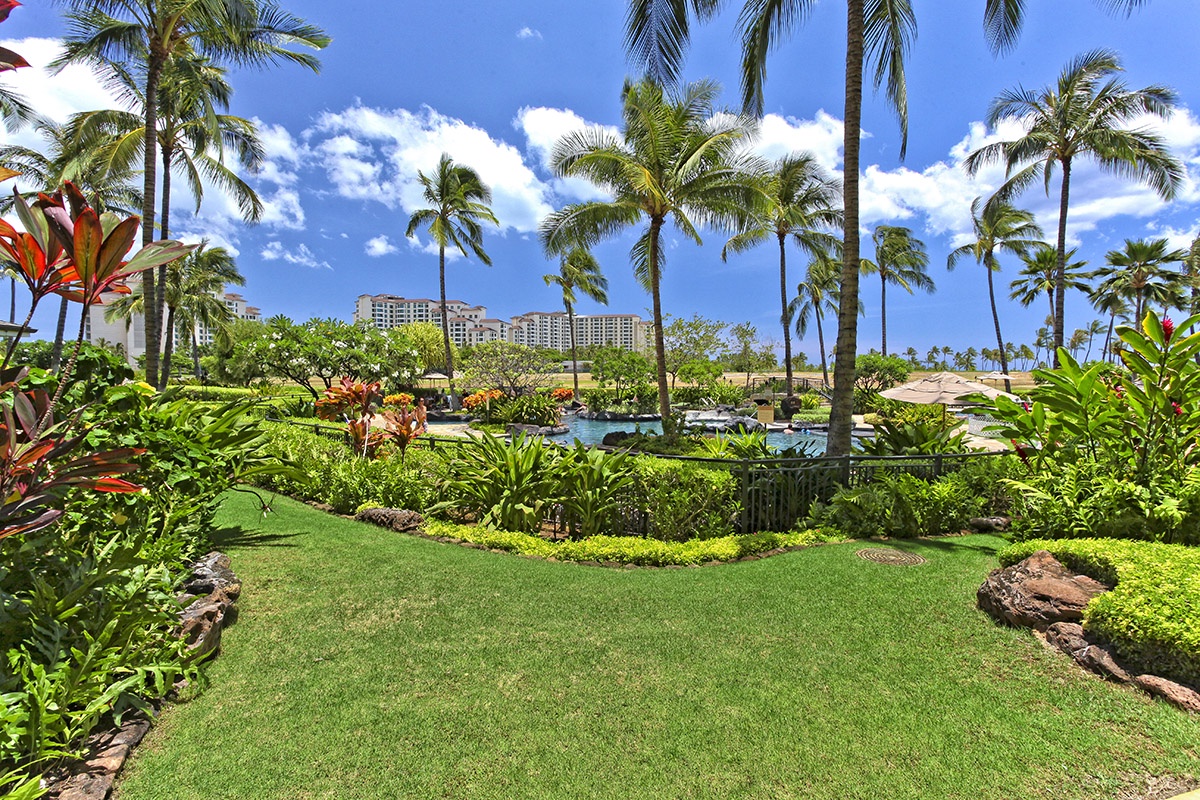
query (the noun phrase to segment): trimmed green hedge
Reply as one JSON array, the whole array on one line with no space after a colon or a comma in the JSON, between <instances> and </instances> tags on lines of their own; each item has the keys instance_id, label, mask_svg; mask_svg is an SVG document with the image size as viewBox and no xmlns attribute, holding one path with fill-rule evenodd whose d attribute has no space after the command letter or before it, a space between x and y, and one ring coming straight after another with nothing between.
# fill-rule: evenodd
<instances>
[{"instance_id":1,"label":"trimmed green hedge","mask_svg":"<svg viewBox=\"0 0 1200 800\"><path fill-rule=\"evenodd\" d=\"M594 536L584 540L552 542L535 535L495 530L487 527L463 525L440 521L430 521L425 530L426 535L452 537L491 548L524 555L568 561L612 562L645 566L693 565L719 561L729 561L779 548L813 545L828 540L816 531L793 533L766 533L725 536L711 539L670 542L635 537Z\"/></svg>"},{"instance_id":2,"label":"trimmed green hedge","mask_svg":"<svg viewBox=\"0 0 1200 800\"><path fill-rule=\"evenodd\" d=\"M683 541L695 539L710 539L732 535L740 512L737 478L727 470L694 463L648 457L634 459L634 479L630 492L630 505L650 512L650 537L665 541Z\"/></svg>"},{"instance_id":3,"label":"trimmed green hedge","mask_svg":"<svg viewBox=\"0 0 1200 800\"><path fill-rule=\"evenodd\" d=\"M1171 544L1105 539L1071 539L1067 540L1031 540L1008 546L999 555L1002 565L1012 565L1038 550L1047 550L1073 570L1116 587L1093 600L1085 610L1084 627L1114 645L1119 655L1141 670L1200 687L1200 548Z\"/></svg>"}]
</instances>

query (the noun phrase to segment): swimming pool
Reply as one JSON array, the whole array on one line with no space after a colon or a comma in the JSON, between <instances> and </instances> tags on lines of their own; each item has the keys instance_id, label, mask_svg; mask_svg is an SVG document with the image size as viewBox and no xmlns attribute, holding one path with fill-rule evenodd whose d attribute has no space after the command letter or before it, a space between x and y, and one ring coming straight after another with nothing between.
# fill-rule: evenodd
<instances>
[{"instance_id":1,"label":"swimming pool","mask_svg":"<svg viewBox=\"0 0 1200 800\"><path fill-rule=\"evenodd\" d=\"M568 414L562 420L570 429L568 433L549 438L565 443L577 440L584 444L591 445L601 444L605 434L615 431L636 431L662 433L659 421L641 422L581 419ZM821 454L825 451L826 438L824 433L805 433L801 432L790 434L772 431L767 434L767 442L771 446L780 450L803 443L808 443L809 450L814 454Z\"/></svg>"}]
</instances>

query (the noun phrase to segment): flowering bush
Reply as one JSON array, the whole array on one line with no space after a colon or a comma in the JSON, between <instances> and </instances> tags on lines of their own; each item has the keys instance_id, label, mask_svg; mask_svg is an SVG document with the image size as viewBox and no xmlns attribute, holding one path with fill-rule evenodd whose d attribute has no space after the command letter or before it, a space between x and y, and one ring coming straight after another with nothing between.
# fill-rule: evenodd
<instances>
[{"instance_id":1,"label":"flowering bush","mask_svg":"<svg viewBox=\"0 0 1200 800\"><path fill-rule=\"evenodd\" d=\"M554 389L550 392L550 396L556 401L560 403L564 403L572 401L574 398L574 391L569 388L564 388L560 387Z\"/></svg>"},{"instance_id":2,"label":"flowering bush","mask_svg":"<svg viewBox=\"0 0 1200 800\"><path fill-rule=\"evenodd\" d=\"M495 401L504 397L504 393L498 389L492 389L488 390L480 390L466 397L464 397L462 403L465 409L473 411L482 407L486 407L491 401Z\"/></svg>"},{"instance_id":3,"label":"flowering bush","mask_svg":"<svg viewBox=\"0 0 1200 800\"><path fill-rule=\"evenodd\" d=\"M383 406L406 408L412 404L414 400L413 395L406 393L398 393L387 395L383 400Z\"/></svg>"}]
</instances>

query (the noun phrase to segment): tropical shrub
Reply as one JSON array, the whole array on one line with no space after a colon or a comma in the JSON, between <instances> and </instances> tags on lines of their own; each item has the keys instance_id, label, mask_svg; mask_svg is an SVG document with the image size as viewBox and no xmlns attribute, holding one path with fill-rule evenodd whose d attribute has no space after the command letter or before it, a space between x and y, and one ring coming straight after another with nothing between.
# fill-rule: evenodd
<instances>
[{"instance_id":1,"label":"tropical shrub","mask_svg":"<svg viewBox=\"0 0 1200 800\"><path fill-rule=\"evenodd\" d=\"M1200 333L1182 334L1200 322L1200 316L1191 317L1179 326L1148 312L1139 330L1125 326L1118 328L1125 371L1115 373L1101 365L1081 366L1067 351L1060 350L1060 369L1034 371L1041 382L1031 393L1028 407L1000 396L986 411L1000 422L992 429L1011 441L1030 474L1013 484L1020 498L1024 535L1110 536L1199 543L1196 490L1200 474L1200 369L1195 360L1200 350Z\"/></svg>"},{"instance_id":2,"label":"tropical shrub","mask_svg":"<svg viewBox=\"0 0 1200 800\"><path fill-rule=\"evenodd\" d=\"M896 356L886 356L876 353L857 355L855 362L855 388L870 392L880 392L907 380L910 370L910 363Z\"/></svg>"},{"instance_id":3,"label":"tropical shrub","mask_svg":"<svg viewBox=\"0 0 1200 800\"><path fill-rule=\"evenodd\" d=\"M559 387L551 390L550 395L555 401L561 404L571 402L574 398L574 392L572 388Z\"/></svg>"},{"instance_id":4,"label":"tropical shrub","mask_svg":"<svg viewBox=\"0 0 1200 800\"><path fill-rule=\"evenodd\" d=\"M1200 549L1178 545L1101 539L1043 540L1024 541L1004 549L999 555L1002 565L1014 564L1038 550L1047 550L1072 569L1115 587L1112 591L1096 597L1084 611L1084 628L1113 645L1120 657L1139 670L1200 687Z\"/></svg>"},{"instance_id":5,"label":"tropical shrub","mask_svg":"<svg viewBox=\"0 0 1200 800\"><path fill-rule=\"evenodd\" d=\"M823 399L817 392L804 392L796 396L797 407L801 410L813 410L817 409L822 405Z\"/></svg>"},{"instance_id":6,"label":"tropical shrub","mask_svg":"<svg viewBox=\"0 0 1200 800\"><path fill-rule=\"evenodd\" d=\"M840 489L827 504L816 503L809 512L810 527L834 529L851 538L866 538L874 536L907 537L932 535L963 530L971 518L999 510L987 506L988 496L975 491L978 475L970 472L954 472L931 482L903 473L878 476L875 481L865 486Z\"/></svg>"},{"instance_id":7,"label":"tropical shrub","mask_svg":"<svg viewBox=\"0 0 1200 800\"><path fill-rule=\"evenodd\" d=\"M942 453L968 453L965 429L956 430L943 427L940 422L934 423L920 421L901 424L885 420L876 426L873 438L860 439L857 443L856 448L865 454L880 456L915 455L930 455Z\"/></svg>"},{"instance_id":8,"label":"tropical shrub","mask_svg":"<svg viewBox=\"0 0 1200 800\"><path fill-rule=\"evenodd\" d=\"M824 407L815 409L798 411L792 415L792 423L828 423L831 411L829 407Z\"/></svg>"},{"instance_id":9,"label":"tropical shrub","mask_svg":"<svg viewBox=\"0 0 1200 800\"><path fill-rule=\"evenodd\" d=\"M631 507L648 514L647 536L666 541L685 541L691 539L709 539L733 534L740 511L737 479L726 470L687 462L653 458L637 458L634 462L634 482L630 489L628 502Z\"/></svg>"},{"instance_id":10,"label":"tropical shrub","mask_svg":"<svg viewBox=\"0 0 1200 800\"><path fill-rule=\"evenodd\" d=\"M463 446L446 456L446 477L439 488L443 500L432 507L431 512L445 512L460 519L468 519L505 530L531 532L538 530L549 508L559 496L553 471L554 463L562 451L544 444L541 438L519 435L507 440L486 436L477 437L472 445Z\"/></svg>"},{"instance_id":11,"label":"tropical shrub","mask_svg":"<svg viewBox=\"0 0 1200 800\"><path fill-rule=\"evenodd\" d=\"M548 427L556 425L560 422L560 403L550 396L534 394L517 397L510 400L494 412L494 417L499 421L506 424L527 424Z\"/></svg>"},{"instance_id":12,"label":"tropical shrub","mask_svg":"<svg viewBox=\"0 0 1200 800\"><path fill-rule=\"evenodd\" d=\"M589 448L578 443L560 458L554 468L558 484L556 491L562 518L572 538L587 538L619 529L618 513L622 501L633 481L633 463L628 455L620 453L610 453Z\"/></svg>"}]
</instances>

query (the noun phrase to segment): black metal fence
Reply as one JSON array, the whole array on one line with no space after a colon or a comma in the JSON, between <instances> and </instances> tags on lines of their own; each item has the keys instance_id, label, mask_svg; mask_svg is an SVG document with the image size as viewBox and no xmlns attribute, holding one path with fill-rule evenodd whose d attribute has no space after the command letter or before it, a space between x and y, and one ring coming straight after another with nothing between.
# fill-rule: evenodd
<instances>
[{"instance_id":1,"label":"black metal fence","mask_svg":"<svg viewBox=\"0 0 1200 800\"><path fill-rule=\"evenodd\" d=\"M736 526L740 532L790 530L797 521L806 518L815 502L828 502L841 487L854 488L870 484L882 476L909 474L924 480L932 480L959 469L971 460L1009 455L1005 452L910 456L877 456L854 454L844 456L807 458L729 459L643 454L648 457L693 463L704 468L726 470L738 480L739 511ZM646 536L651 528L653 509L628 508L620 512L618 524L625 535ZM466 437L438 437L425 435L414 440L413 445L432 450L470 446L473 441ZM308 427L328 435L344 437L344 431L324 425L294 421L290 423ZM566 525L552 510L546 521L554 526Z\"/></svg>"}]
</instances>

